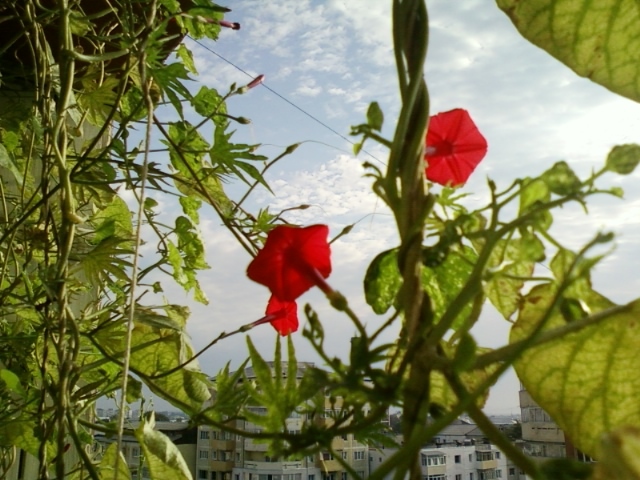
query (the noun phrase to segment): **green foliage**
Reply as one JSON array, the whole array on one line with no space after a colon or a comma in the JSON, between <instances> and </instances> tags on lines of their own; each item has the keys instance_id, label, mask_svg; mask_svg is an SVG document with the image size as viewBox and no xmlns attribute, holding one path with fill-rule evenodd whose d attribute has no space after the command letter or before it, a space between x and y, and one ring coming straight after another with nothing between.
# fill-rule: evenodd
<instances>
[{"instance_id":1,"label":"green foliage","mask_svg":"<svg viewBox=\"0 0 640 480\"><path fill-rule=\"evenodd\" d=\"M637 35L637 26L640 19L640 12L636 0L603 0L596 2L584 0L531 0L524 2L516 0L497 0L498 6L506 13L523 36L565 64L581 76L586 77L616 93L637 101L640 100L640 85L637 80L638 76L637 58L640 54L640 40Z\"/></svg>"},{"instance_id":2,"label":"green foliage","mask_svg":"<svg viewBox=\"0 0 640 480\"><path fill-rule=\"evenodd\" d=\"M151 478L155 479L170 478L180 480L193 480L190 471L181 453L173 442L164 434L154 429L155 420L151 414L151 418L145 419L135 431L135 435L144 453L145 463L150 472Z\"/></svg>"}]
</instances>

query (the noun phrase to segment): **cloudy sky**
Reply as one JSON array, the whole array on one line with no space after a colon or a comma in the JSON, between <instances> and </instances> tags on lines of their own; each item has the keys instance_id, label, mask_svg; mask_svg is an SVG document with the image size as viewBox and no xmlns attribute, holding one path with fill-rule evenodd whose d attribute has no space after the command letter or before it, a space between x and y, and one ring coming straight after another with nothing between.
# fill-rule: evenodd
<instances>
[{"instance_id":1,"label":"cloudy sky","mask_svg":"<svg viewBox=\"0 0 640 480\"><path fill-rule=\"evenodd\" d=\"M190 43L200 74L198 81L225 91L232 82L247 83L251 78L228 62L253 75L265 74L266 84L228 102L230 113L251 118L252 125L238 127L237 140L264 145L259 151L273 159L289 144L304 142L296 152L273 167L267 178L277 195L258 190L247 205L255 209L268 205L274 211L309 203L310 209L290 213L288 220L302 224L327 223L334 236L347 224L358 222L352 233L334 244L331 284L347 295L353 308L372 329L385 320L373 314L363 301L362 275L374 255L396 245L396 236L387 210L372 194L360 164L366 161L384 165L387 152L370 142L356 159L347 140L350 125L362 123L369 101L378 101L385 112L385 135L391 137L399 106L391 39L390 0L232 0L227 19L242 23L240 31L222 30L219 42ZM508 18L492 3L481 0L428 0L430 19L430 43L426 74L434 113L460 107L468 110L489 142L489 153L465 187L471 205L480 206L487 197L488 176L505 188L516 176L537 175L557 161L566 159L581 176L599 168L612 145L640 141L640 106L581 78L518 35ZM618 185L626 190L626 201L604 198L592 199L589 216L573 206L555 214L555 231L576 249L600 228L617 232L616 250L595 270L594 287L617 302L627 302L639 294L640 195L637 188L640 172L627 177L606 176L601 185ZM192 304L192 316L188 329L197 350L219 334L261 317L270 293L243 275L250 258L223 230L213 212L203 212L202 232L208 246L211 269L200 277L211 304L205 307ZM330 353L347 359L349 339L356 331L344 316L331 310L318 292L308 292L298 303L309 302L319 313L330 339ZM201 369L213 375L229 360L234 368L246 357L245 339L239 335L213 348L202 357ZM518 381L511 373L495 387L486 409L497 414L518 413ZM497 347L507 340L509 324L488 308L475 331L479 343ZM267 325L251 331L251 337L266 357L271 355L276 333ZM299 360L319 361L299 333L295 338ZM242 194L242 187L228 186L232 195ZM172 294L172 301L187 301L186 295ZM330 128L311 119L312 115Z\"/></svg>"}]
</instances>

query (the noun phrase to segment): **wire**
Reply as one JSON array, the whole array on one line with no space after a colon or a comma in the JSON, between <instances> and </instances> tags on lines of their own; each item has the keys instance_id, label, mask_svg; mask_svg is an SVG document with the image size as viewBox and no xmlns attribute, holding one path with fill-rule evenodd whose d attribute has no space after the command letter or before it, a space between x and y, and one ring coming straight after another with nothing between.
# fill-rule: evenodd
<instances>
[{"instance_id":1,"label":"wire","mask_svg":"<svg viewBox=\"0 0 640 480\"><path fill-rule=\"evenodd\" d=\"M285 102L313 120L331 132L355 147L354 142L337 131L327 124L294 103L273 89L267 86L264 82L260 85L272 93ZM193 41L208 51L246 75L251 78L255 77L223 56L201 42L191 37L188 37ZM361 149L360 151L366 154L379 163L384 164L382 161L365 149Z\"/></svg>"}]
</instances>

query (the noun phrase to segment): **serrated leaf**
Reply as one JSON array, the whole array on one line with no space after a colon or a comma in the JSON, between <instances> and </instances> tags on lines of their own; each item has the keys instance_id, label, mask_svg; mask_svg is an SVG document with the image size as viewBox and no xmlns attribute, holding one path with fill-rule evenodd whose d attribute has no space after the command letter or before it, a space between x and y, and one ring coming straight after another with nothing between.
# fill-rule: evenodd
<instances>
[{"instance_id":1,"label":"serrated leaf","mask_svg":"<svg viewBox=\"0 0 640 480\"><path fill-rule=\"evenodd\" d=\"M638 33L640 22L640 6L636 0L600 0L596 2L588 0L497 0L497 4L510 18L516 27L525 38L546 51L572 69L579 75L590 79L614 92L640 102L640 37Z\"/></svg>"},{"instance_id":2,"label":"serrated leaf","mask_svg":"<svg viewBox=\"0 0 640 480\"><path fill-rule=\"evenodd\" d=\"M364 290L366 302L370 305L375 313L382 314L386 312L394 303L402 282L397 265L397 249L392 249L381 253L376 256L369 266L365 275L364 282Z\"/></svg>"},{"instance_id":3,"label":"serrated leaf","mask_svg":"<svg viewBox=\"0 0 640 480\"><path fill-rule=\"evenodd\" d=\"M200 115L207 118L211 117L216 125L226 124L227 120L224 116L227 112L226 106L221 95L214 89L206 86L202 86L196 95L192 98L191 102L196 112Z\"/></svg>"},{"instance_id":4,"label":"serrated leaf","mask_svg":"<svg viewBox=\"0 0 640 480\"><path fill-rule=\"evenodd\" d=\"M600 440L605 434L625 425L640 427L640 411L637 407L637 400L640 395L640 379L637 374L640 368L640 358L637 354L640 337L640 300L630 303L628 311L613 314L604 320L563 337L526 350L515 365L518 376L536 402L549 413L575 445L582 451L598 460L605 458ZM517 321L511 330L510 341L515 342L527 337L547 315L556 295L556 287L551 284L535 286L525 298ZM580 292L578 299L585 310L592 314L611 308L614 304L593 290ZM566 325L563 315L558 311L553 311L542 330L547 331Z\"/></svg>"},{"instance_id":5,"label":"serrated leaf","mask_svg":"<svg viewBox=\"0 0 640 480\"><path fill-rule=\"evenodd\" d=\"M193 57L192 51L188 49L184 43L181 43L176 50L177 57L181 59L183 63L189 72L195 75L198 74ZM177 10L179 10L179 2L175 1L171 3L177 4Z\"/></svg>"},{"instance_id":6,"label":"serrated leaf","mask_svg":"<svg viewBox=\"0 0 640 480\"><path fill-rule=\"evenodd\" d=\"M202 205L202 201L197 198L181 196L179 199L180 204L182 207L183 211L191 220L195 224L199 224L199 216L198 211Z\"/></svg>"},{"instance_id":7,"label":"serrated leaf","mask_svg":"<svg viewBox=\"0 0 640 480\"><path fill-rule=\"evenodd\" d=\"M143 421L134 433L143 450L145 458L146 465L153 480L169 479L176 480L192 480L192 476L190 472L189 468L180 451L167 436L153 428L153 422Z\"/></svg>"}]
</instances>

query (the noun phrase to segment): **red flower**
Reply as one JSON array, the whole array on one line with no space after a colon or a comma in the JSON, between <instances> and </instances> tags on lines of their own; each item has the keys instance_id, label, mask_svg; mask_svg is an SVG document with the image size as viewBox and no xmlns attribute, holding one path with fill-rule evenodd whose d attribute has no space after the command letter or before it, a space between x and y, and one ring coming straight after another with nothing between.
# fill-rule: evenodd
<instances>
[{"instance_id":1,"label":"red flower","mask_svg":"<svg viewBox=\"0 0 640 480\"><path fill-rule=\"evenodd\" d=\"M278 226L269 232L267 239L263 248L248 266L247 273L249 278L268 287L273 295L282 301L293 301L316 284L326 293L332 292L324 280L331 272L330 247L327 240L329 228L325 225L314 225L302 228L287 226Z\"/></svg>"},{"instance_id":2,"label":"red flower","mask_svg":"<svg viewBox=\"0 0 640 480\"><path fill-rule=\"evenodd\" d=\"M446 186L458 186L463 185L486 154L487 150L487 141L479 131L466 110L460 109L454 109L431 117L426 138L426 150L425 159L427 163L426 176L428 180Z\"/></svg>"},{"instance_id":3,"label":"red flower","mask_svg":"<svg viewBox=\"0 0 640 480\"><path fill-rule=\"evenodd\" d=\"M266 318L281 336L285 336L298 330L297 305L295 301L282 301L273 295L272 295L269 301L265 312Z\"/></svg>"}]
</instances>

